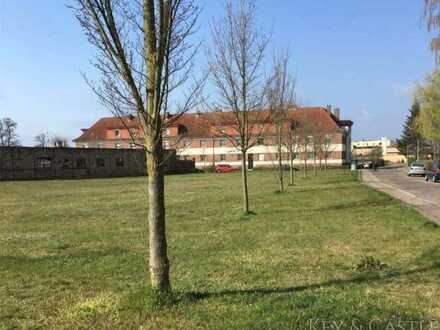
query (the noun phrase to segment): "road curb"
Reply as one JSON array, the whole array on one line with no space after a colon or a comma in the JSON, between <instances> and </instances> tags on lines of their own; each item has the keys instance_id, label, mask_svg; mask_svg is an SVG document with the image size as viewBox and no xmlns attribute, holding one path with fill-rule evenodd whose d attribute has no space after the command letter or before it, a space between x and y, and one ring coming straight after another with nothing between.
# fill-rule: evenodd
<instances>
[{"instance_id":1,"label":"road curb","mask_svg":"<svg viewBox=\"0 0 440 330\"><path fill-rule=\"evenodd\" d=\"M375 174L368 170L362 170L363 185L364 184L377 190L384 192L401 201L405 203L415 207L420 213L426 217L435 224L440 225L440 205L436 203L419 197L409 192L387 183L382 182Z\"/></svg>"}]
</instances>

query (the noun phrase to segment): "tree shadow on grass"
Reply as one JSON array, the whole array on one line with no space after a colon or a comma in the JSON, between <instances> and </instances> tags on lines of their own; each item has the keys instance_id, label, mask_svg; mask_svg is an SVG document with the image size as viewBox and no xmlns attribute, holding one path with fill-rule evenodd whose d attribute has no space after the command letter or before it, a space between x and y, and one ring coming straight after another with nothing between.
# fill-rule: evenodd
<instances>
[{"instance_id":1,"label":"tree shadow on grass","mask_svg":"<svg viewBox=\"0 0 440 330\"><path fill-rule=\"evenodd\" d=\"M325 185L323 186L319 186L315 188L309 188L311 189L305 188L301 188L297 186L294 186L298 188L294 190L293 189L293 194L302 194L311 193L322 192L327 190L332 192L336 190L345 190L348 188L345 186L336 186L338 187L330 186L326 187Z\"/></svg>"},{"instance_id":2,"label":"tree shadow on grass","mask_svg":"<svg viewBox=\"0 0 440 330\"><path fill-rule=\"evenodd\" d=\"M373 208L390 206L399 204L395 200L386 198L388 199L377 200L375 199L365 199L360 201L356 201L347 203L333 204L333 205L320 208L312 209L315 211L321 212L334 211L352 209Z\"/></svg>"},{"instance_id":3,"label":"tree shadow on grass","mask_svg":"<svg viewBox=\"0 0 440 330\"><path fill-rule=\"evenodd\" d=\"M188 292L188 298L195 301L210 298L249 294L275 294L296 293L308 290L312 290L333 287L342 287L353 284L374 283L386 282L390 280L412 275L425 273L434 270L440 270L440 261L436 261L432 265L405 271L391 271L385 274L373 273L367 273L344 279L332 279L326 282L280 288L261 288L230 290L226 290L214 292L206 292L198 291Z\"/></svg>"},{"instance_id":4,"label":"tree shadow on grass","mask_svg":"<svg viewBox=\"0 0 440 330\"><path fill-rule=\"evenodd\" d=\"M112 248L97 250L83 250L71 251L61 250L64 252L59 254L51 255L44 255L40 256L36 255L6 256L0 256L0 265L7 267L18 266L22 266L46 263L51 264L57 264L60 262L65 261L82 259L85 261L92 263L99 259L104 257L113 256L117 257L126 254L133 253L131 251L117 247L110 247Z\"/></svg>"}]
</instances>

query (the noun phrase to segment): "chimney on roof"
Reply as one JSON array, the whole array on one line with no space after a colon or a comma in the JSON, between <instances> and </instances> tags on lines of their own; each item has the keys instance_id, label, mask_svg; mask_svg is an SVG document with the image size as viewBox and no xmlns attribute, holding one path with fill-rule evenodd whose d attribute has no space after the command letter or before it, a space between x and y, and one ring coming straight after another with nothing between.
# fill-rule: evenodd
<instances>
[{"instance_id":1,"label":"chimney on roof","mask_svg":"<svg viewBox=\"0 0 440 330\"><path fill-rule=\"evenodd\" d=\"M332 113L332 105L327 105L327 107L326 108L329 113Z\"/></svg>"},{"instance_id":2,"label":"chimney on roof","mask_svg":"<svg viewBox=\"0 0 440 330\"><path fill-rule=\"evenodd\" d=\"M340 108L335 108L334 111L334 116L338 119L340 119Z\"/></svg>"}]
</instances>

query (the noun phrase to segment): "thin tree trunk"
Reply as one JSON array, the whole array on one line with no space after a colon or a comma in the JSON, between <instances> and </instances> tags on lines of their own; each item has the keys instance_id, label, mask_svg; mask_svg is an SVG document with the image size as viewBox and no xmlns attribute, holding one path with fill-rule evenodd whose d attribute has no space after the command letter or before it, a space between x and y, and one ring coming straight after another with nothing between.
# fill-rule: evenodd
<instances>
[{"instance_id":1,"label":"thin tree trunk","mask_svg":"<svg viewBox=\"0 0 440 330\"><path fill-rule=\"evenodd\" d=\"M307 156L306 154L304 161L304 178L308 177L307 176Z\"/></svg>"},{"instance_id":2,"label":"thin tree trunk","mask_svg":"<svg viewBox=\"0 0 440 330\"><path fill-rule=\"evenodd\" d=\"M279 164L279 186L280 192L284 192L284 182L283 173L282 162L280 159Z\"/></svg>"},{"instance_id":3,"label":"thin tree trunk","mask_svg":"<svg viewBox=\"0 0 440 330\"><path fill-rule=\"evenodd\" d=\"M152 152L147 156L148 186L148 197L149 207L148 212L149 234L149 256L150 278L152 287L161 291L168 291L170 288L169 273L169 261L167 255L167 246L166 233L165 214L164 191L164 178L162 165L163 153L161 144L153 148Z\"/></svg>"},{"instance_id":4,"label":"thin tree trunk","mask_svg":"<svg viewBox=\"0 0 440 330\"><path fill-rule=\"evenodd\" d=\"M289 153L290 169L290 181L289 183L292 187L294 184L294 177L293 160L293 153L291 152Z\"/></svg>"},{"instance_id":5,"label":"thin tree trunk","mask_svg":"<svg viewBox=\"0 0 440 330\"><path fill-rule=\"evenodd\" d=\"M317 164L316 159L316 155L314 152L314 176L317 176Z\"/></svg>"},{"instance_id":6,"label":"thin tree trunk","mask_svg":"<svg viewBox=\"0 0 440 330\"><path fill-rule=\"evenodd\" d=\"M417 139L416 144L416 160L419 161L419 139Z\"/></svg>"},{"instance_id":7,"label":"thin tree trunk","mask_svg":"<svg viewBox=\"0 0 440 330\"><path fill-rule=\"evenodd\" d=\"M280 192L284 192L284 183L282 158L282 152L281 147L282 149L281 142L282 144L281 138L281 134L279 134L278 149L278 168L279 174L278 172L279 178L279 186Z\"/></svg>"},{"instance_id":8,"label":"thin tree trunk","mask_svg":"<svg viewBox=\"0 0 440 330\"><path fill-rule=\"evenodd\" d=\"M246 214L250 213L249 206L248 191L247 172L247 168L246 153L242 151L242 179L243 199L243 210L245 214Z\"/></svg>"}]
</instances>

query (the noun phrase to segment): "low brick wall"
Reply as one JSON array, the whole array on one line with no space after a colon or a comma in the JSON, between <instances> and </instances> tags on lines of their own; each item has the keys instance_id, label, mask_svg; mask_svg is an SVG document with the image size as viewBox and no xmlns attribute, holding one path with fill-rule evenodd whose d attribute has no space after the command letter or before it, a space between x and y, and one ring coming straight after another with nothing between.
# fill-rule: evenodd
<instances>
[{"instance_id":1,"label":"low brick wall","mask_svg":"<svg viewBox=\"0 0 440 330\"><path fill-rule=\"evenodd\" d=\"M145 164L145 154L143 150L135 149L97 149L75 148L44 148L22 147L0 147L0 181L13 180L63 179L101 178L114 177L141 176L145 175L146 171ZM177 174L190 173L195 171L195 166L193 161L182 161L177 159L174 151L167 151L165 167L165 174Z\"/></svg>"}]
</instances>

